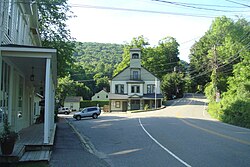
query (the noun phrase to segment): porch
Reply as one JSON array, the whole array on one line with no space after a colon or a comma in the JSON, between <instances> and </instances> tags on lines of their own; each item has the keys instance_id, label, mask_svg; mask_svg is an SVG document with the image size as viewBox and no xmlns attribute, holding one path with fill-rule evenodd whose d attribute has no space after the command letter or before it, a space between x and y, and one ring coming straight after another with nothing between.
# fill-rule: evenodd
<instances>
[{"instance_id":1,"label":"porch","mask_svg":"<svg viewBox=\"0 0 250 167\"><path fill-rule=\"evenodd\" d=\"M52 132L51 131L52 136L50 141L48 144L44 144L44 124L34 124L29 127L24 129L19 132L19 140L16 142L13 153L10 155L4 156L6 155L0 155L0 166L2 166L2 164L6 164L11 163L11 164L33 162L44 162L48 163L50 159L52 149L54 142L55 133L56 127L56 123L55 125Z\"/></svg>"}]
</instances>

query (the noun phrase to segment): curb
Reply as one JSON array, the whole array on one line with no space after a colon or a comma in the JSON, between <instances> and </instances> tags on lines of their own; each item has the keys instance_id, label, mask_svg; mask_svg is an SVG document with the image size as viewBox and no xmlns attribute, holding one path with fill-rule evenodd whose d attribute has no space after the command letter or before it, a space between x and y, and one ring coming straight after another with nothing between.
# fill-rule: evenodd
<instances>
[{"instance_id":1,"label":"curb","mask_svg":"<svg viewBox=\"0 0 250 167\"><path fill-rule=\"evenodd\" d=\"M94 151L88 143L84 138L72 124L72 123L69 122L67 118L64 118L69 126L71 127L74 132L75 132L84 148L86 148L88 152L91 152L89 153L94 154Z\"/></svg>"}]
</instances>

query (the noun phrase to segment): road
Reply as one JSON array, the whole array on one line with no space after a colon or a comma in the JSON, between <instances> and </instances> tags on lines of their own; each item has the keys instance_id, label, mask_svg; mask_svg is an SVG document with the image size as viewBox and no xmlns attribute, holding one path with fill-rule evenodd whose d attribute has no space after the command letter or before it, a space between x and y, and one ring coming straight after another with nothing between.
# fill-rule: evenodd
<instances>
[{"instance_id":1,"label":"road","mask_svg":"<svg viewBox=\"0 0 250 167\"><path fill-rule=\"evenodd\" d=\"M103 113L98 119L86 118L76 122L74 119L68 119L86 140L95 154L106 161L112 166L117 167L151 167L155 166L160 167L172 166L176 167L180 166L207 167L205 166L218 167L245 167L250 166L250 129L247 129L226 124L213 119L209 115L206 111L206 101L202 95L188 94L183 98L172 101L171 105L163 109L155 111L128 114L124 113Z\"/></svg>"}]
</instances>

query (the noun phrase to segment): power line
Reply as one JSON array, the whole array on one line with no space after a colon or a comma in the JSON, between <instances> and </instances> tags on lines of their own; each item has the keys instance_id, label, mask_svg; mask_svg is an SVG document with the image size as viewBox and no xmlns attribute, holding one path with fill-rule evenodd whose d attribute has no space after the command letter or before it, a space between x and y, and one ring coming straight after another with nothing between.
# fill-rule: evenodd
<instances>
[{"instance_id":1,"label":"power line","mask_svg":"<svg viewBox=\"0 0 250 167\"><path fill-rule=\"evenodd\" d=\"M211 7L226 8L247 8L245 7L233 6L221 5L217 5L211 4L213 5L209 4L205 4L191 3L176 2L174 2L172 3L182 4L196 6L202 6ZM157 0L151 0L154 1L159 1Z\"/></svg>"},{"instance_id":2,"label":"power line","mask_svg":"<svg viewBox=\"0 0 250 167\"><path fill-rule=\"evenodd\" d=\"M72 4L69 6L74 7L91 8L97 9L112 10L126 11L133 12L151 13L160 14L175 15L179 16L196 17L209 18L213 18L217 16L211 17L213 16L201 15L184 13L169 12L159 11L148 10L138 9L122 8L113 7L101 6L90 5L76 4Z\"/></svg>"},{"instance_id":3,"label":"power line","mask_svg":"<svg viewBox=\"0 0 250 167\"><path fill-rule=\"evenodd\" d=\"M199 3L198 5L196 4L197 6L194 6L194 3L193 5L186 3L181 3L169 1L161 0L152 0L155 1L169 4L174 5L185 7L190 8L202 10L214 11L219 12L250 12L248 11L242 11L226 10L217 9L213 8L214 9L210 8L198 7Z\"/></svg>"},{"instance_id":4,"label":"power line","mask_svg":"<svg viewBox=\"0 0 250 167\"><path fill-rule=\"evenodd\" d=\"M230 0L226 0L226 1L237 4L247 7L250 7L250 5L248 5L241 3Z\"/></svg>"}]
</instances>

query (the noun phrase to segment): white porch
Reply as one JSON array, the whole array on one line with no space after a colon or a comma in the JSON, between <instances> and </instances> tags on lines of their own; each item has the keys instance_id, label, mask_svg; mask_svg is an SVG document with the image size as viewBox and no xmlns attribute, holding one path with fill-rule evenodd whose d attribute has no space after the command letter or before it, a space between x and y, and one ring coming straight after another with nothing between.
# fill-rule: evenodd
<instances>
[{"instance_id":1,"label":"white porch","mask_svg":"<svg viewBox=\"0 0 250 167\"><path fill-rule=\"evenodd\" d=\"M44 117L43 140L43 144L49 144L51 141L55 123L54 122L55 89L57 78L56 49L37 47L30 46L10 45L2 45L0 48L0 68L2 72L0 73L1 83L2 87L0 95L0 105L8 115L9 120L12 127L15 131L19 131L27 127L31 126L34 122L35 105L34 100L37 93L38 93L44 97ZM43 114L42 112L39 114Z\"/></svg>"}]
</instances>

